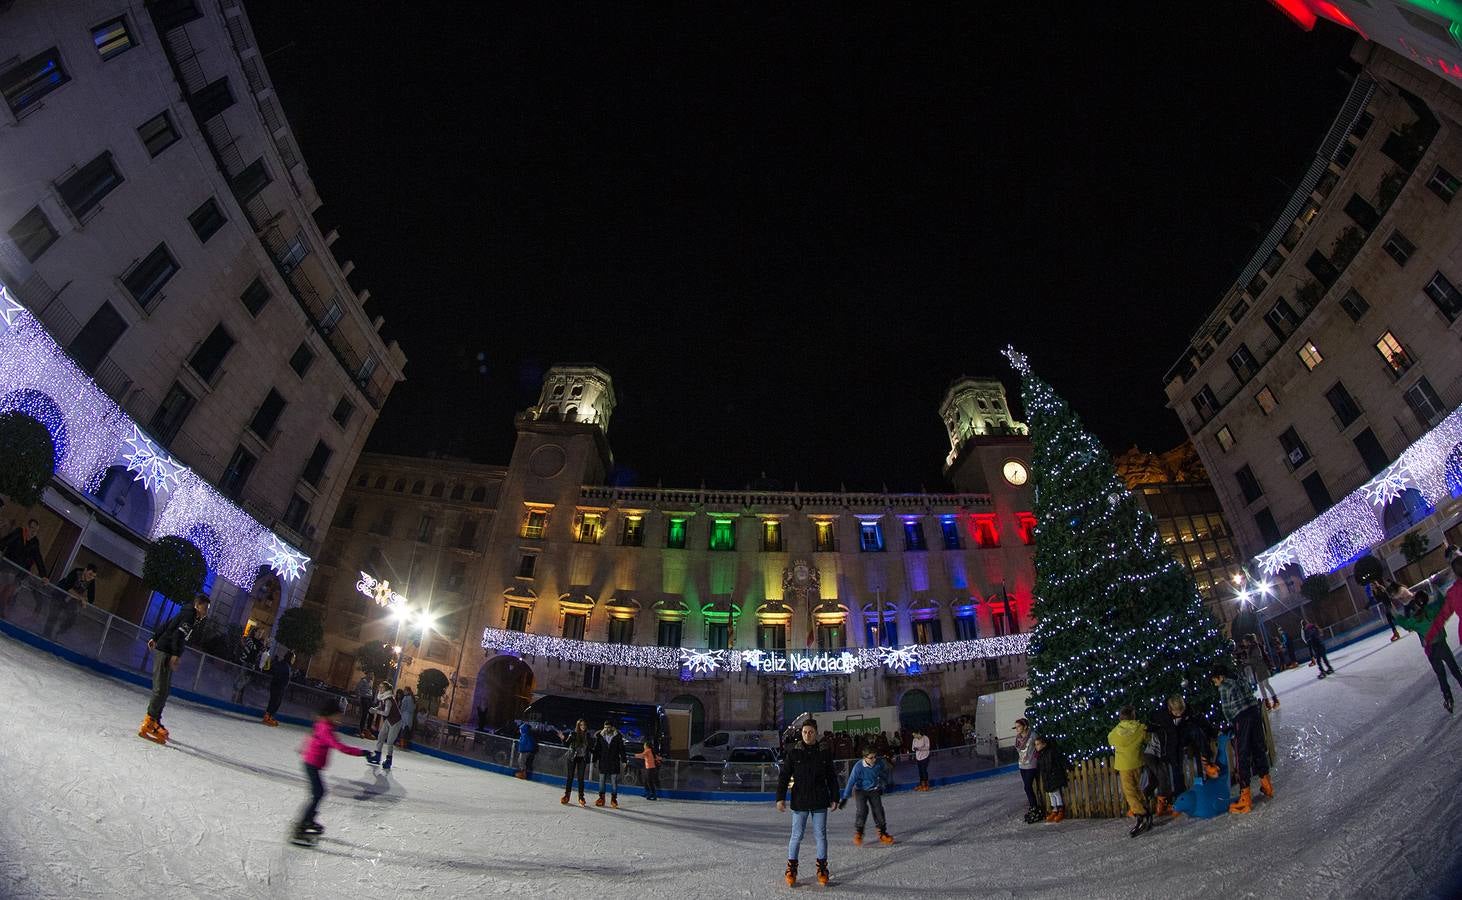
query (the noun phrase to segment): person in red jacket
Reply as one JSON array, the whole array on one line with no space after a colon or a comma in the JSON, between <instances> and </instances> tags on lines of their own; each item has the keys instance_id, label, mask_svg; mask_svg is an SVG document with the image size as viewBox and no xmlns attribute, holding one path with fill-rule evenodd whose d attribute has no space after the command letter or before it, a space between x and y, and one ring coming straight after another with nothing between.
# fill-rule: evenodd
<instances>
[{"instance_id":1,"label":"person in red jacket","mask_svg":"<svg viewBox=\"0 0 1462 900\"><path fill-rule=\"evenodd\" d=\"M1447 621L1455 614L1462 614L1462 555L1454 555L1450 561L1451 568L1457 579L1447 592L1440 612L1434 620L1423 641L1424 646L1430 646L1439 633L1443 632ZM1462 643L1462 621L1459 621L1459 643Z\"/></svg>"},{"instance_id":2,"label":"person in red jacket","mask_svg":"<svg viewBox=\"0 0 1462 900\"><path fill-rule=\"evenodd\" d=\"M335 719L339 712L339 702L332 696L323 701L318 711L311 733L301 746L301 758L310 786L311 796L295 825L292 840L297 843L312 844L315 836L323 832L324 828L315 818L318 807L325 793L324 783L321 772L327 763L330 749L335 749L347 755L360 757L365 755L365 751L342 743L334 732Z\"/></svg>"}]
</instances>

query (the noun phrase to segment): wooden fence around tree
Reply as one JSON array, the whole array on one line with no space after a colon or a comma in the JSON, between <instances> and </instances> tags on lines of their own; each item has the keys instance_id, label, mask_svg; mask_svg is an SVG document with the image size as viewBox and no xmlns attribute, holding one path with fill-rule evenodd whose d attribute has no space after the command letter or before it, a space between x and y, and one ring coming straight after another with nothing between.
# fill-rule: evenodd
<instances>
[{"instance_id":1,"label":"wooden fence around tree","mask_svg":"<svg viewBox=\"0 0 1462 900\"><path fill-rule=\"evenodd\" d=\"M1127 804L1120 784L1120 774L1113 767L1114 757L1103 756L1080 762L1068 770L1066 787L1061 791L1067 818L1109 818L1124 817L1127 813ZM1260 706L1266 746L1272 766L1278 761L1269 711ZM1196 772L1196 764L1185 756L1184 770L1187 783L1192 785ZM1043 804L1046 799L1044 789L1038 777L1035 787Z\"/></svg>"}]
</instances>

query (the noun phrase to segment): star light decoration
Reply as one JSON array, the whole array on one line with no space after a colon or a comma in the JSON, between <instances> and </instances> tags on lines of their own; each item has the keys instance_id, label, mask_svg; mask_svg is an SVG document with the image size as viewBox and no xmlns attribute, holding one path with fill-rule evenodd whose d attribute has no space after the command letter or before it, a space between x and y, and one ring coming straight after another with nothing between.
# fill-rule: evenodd
<instances>
[{"instance_id":1,"label":"star light decoration","mask_svg":"<svg viewBox=\"0 0 1462 900\"><path fill-rule=\"evenodd\" d=\"M27 313L27 309L15 299L4 284L0 282L0 317L4 322L6 326L13 326L16 322L18 315Z\"/></svg>"},{"instance_id":2,"label":"star light decoration","mask_svg":"<svg viewBox=\"0 0 1462 900\"><path fill-rule=\"evenodd\" d=\"M1386 507L1409 490L1415 490L1431 508L1462 488L1462 407L1452 412L1399 455L1396 461L1326 511L1254 558L1260 569L1270 576L1291 565L1298 564L1304 575L1327 574L1350 562L1356 554L1386 539L1383 519Z\"/></svg>"},{"instance_id":3,"label":"star light decoration","mask_svg":"<svg viewBox=\"0 0 1462 900\"><path fill-rule=\"evenodd\" d=\"M881 665L889 668L906 670L919 664L919 648L914 646L898 648L888 647L877 648Z\"/></svg>"},{"instance_id":4,"label":"star light decoration","mask_svg":"<svg viewBox=\"0 0 1462 900\"><path fill-rule=\"evenodd\" d=\"M127 471L134 474L134 480L142 484L149 492L156 493L176 487L187 469L164 452L133 423L131 435L124 440L132 447L131 452L122 452Z\"/></svg>"},{"instance_id":5,"label":"star light decoration","mask_svg":"<svg viewBox=\"0 0 1462 900\"><path fill-rule=\"evenodd\" d=\"M264 551L264 555L270 568L285 581L295 581L303 572L310 559L270 532L267 536L267 545Z\"/></svg>"},{"instance_id":6,"label":"star light decoration","mask_svg":"<svg viewBox=\"0 0 1462 900\"><path fill-rule=\"evenodd\" d=\"M1008 345L1002 352L1007 358L1014 369L1023 376L1028 376L1031 371L1027 355L1018 351L1012 345Z\"/></svg>"}]
</instances>

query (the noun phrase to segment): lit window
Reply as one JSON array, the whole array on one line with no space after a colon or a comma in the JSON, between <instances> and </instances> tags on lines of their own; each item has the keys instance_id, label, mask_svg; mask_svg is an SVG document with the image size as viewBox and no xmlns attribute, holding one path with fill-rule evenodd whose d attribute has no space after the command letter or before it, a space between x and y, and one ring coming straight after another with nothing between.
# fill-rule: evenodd
<instances>
[{"instance_id":1,"label":"lit window","mask_svg":"<svg viewBox=\"0 0 1462 900\"><path fill-rule=\"evenodd\" d=\"M128 28L125 17L117 17L92 27L91 31L94 45L101 59L107 61L134 47L136 43Z\"/></svg>"},{"instance_id":2,"label":"lit window","mask_svg":"<svg viewBox=\"0 0 1462 900\"><path fill-rule=\"evenodd\" d=\"M978 548L999 548L999 536L994 514L976 514L971 517L971 528L975 544Z\"/></svg>"},{"instance_id":3,"label":"lit window","mask_svg":"<svg viewBox=\"0 0 1462 900\"><path fill-rule=\"evenodd\" d=\"M1298 351L1298 355L1308 370L1312 370L1323 361L1323 357L1318 349L1312 341L1306 341Z\"/></svg>"},{"instance_id":4,"label":"lit window","mask_svg":"<svg viewBox=\"0 0 1462 900\"><path fill-rule=\"evenodd\" d=\"M819 520L814 523L815 529L815 546L816 552L835 552L836 548L834 527L831 521Z\"/></svg>"},{"instance_id":5,"label":"lit window","mask_svg":"<svg viewBox=\"0 0 1462 900\"><path fill-rule=\"evenodd\" d=\"M877 521L860 521L860 549L865 552L878 552L885 550L884 539L881 524Z\"/></svg>"},{"instance_id":6,"label":"lit window","mask_svg":"<svg viewBox=\"0 0 1462 900\"><path fill-rule=\"evenodd\" d=\"M961 546L959 536L956 518L952 517L946 517L941 520L941 529L943 542L945 550L959 550Z\"/></svg>"},{"instance_id":7,"label":"lit window","mask_svg":"<svg viewBox=\"0 0 1462 900\"><path fill-rule=\"evenodd\" d=\"M1036 540L1036 533L1037 519L1032 513L1021 512L1016 514L1017 526L1023 545L1033 545Z\"/></svg>"},{"instance_id":8,"label":"lit window","mask_svg":"<svg viewBox=\"0 0 1462 900\"><path fill-rule=\"evenodd\" d=\"M53 47L17 64L0 75L0 92L13 113L19 114L35 105L44 97L70 80L69 76L61 63L58 50Z\"/></svg>"},{"instance_id":9,"label":"lit window","mask_svg":"<svg viewBox=\"0 0 1462 900\"><path fill-rule=\"evenodd\" d=\"M905 549L909 551L922 551L927 549L921 522L915 520L903 522Z\"/></svg>"},{"instance_id":10,"label":"lit window","mask_svg":"<svg viewBox=\"0 0 1462 900\"><path fill-rule=\"evenodd\" d=\"M1376 342L1375 347L1385 361L1393 376L1398 377L1409 369L1414 363L1407 352L1392 333L1388 331Z\"/></svg>"},{"instance_id":11,"label":"lit window","mask_svg":"<svg viewBox=\"0 0 1462 900\"><path fill-rule=\"evenodd\" d=\"M1271 414L1277 406L1277 401L1270 388L1266 384L1255 396L1256 403L1265 415Z\"/></svg>"},{"instance_id":12,"label":"lit window","mask_svg":"<svg viewBox=\"0 0 1462 900\"><path fill-rule=\"evenodd\" d=\"M671 517L668 522L666 547L672 549L686 549L686 519L677 517Z\"/></svg>"},{"instance_id":13,"label":"lit window","mask_svg":"<svg viewBox=\"0 0 1462 900\"><path fill-rule=\"evenodd\" d=\"M546 528L547 511L539 509L529 509L525 514L522 527L521 536L526 539L542 539ZM461 499L460 494L461 487L459 484L454 490L454 499Z\"/></svg>"},{"instance_id":14,"label":"lit window","mask_svg":"<svg viewBox=\"0 0 1462 900\"><path fill-rule=\"evenodd\" d=\"M528 622L528 609L520 606L513 606L508 609L506 627L508 631L525 632Z\"/></svg>"},{"instance_id":15,"label":"lit window","mask_svg":"<svg viewBox=\"0 0 1462 900\"><path fill-rule=\"evenodd\" d=\"M628 515L624 518L621 542L622 546L643 546L643 520L641 515Z\"/></svg>"},{"instance_id":16,"label":"lit window","mask_svg":"<svg viewBox=\"0 0 1462 900\"><path fill-rule=\"evenodd\" d=\"M580 613L566 613L563 618L562 637L567 639L584 640L587 619L587 615Z\"/></svg>"},{"instance_id":17,"label":"lit window","mask_svg":"<svg viewBox=\"0 0 1462 900\"><path fill-rule=\"evenodd\" d=\"M735 540L734 521L727 519L717 519L712 522L709 546L711 550L724 551L735 549Z\"/></svg>"},{"instance_id":18,"label":"lit window","mask_svg":"<svg viewBox=\"0 0 1462 900\"><path fill-rule=\"evenodd\" d=\"M598 544L602 533L603 514L595 512L579 512L576 518L575 529L575 542L589 544Z\"/></svg>"},{"instance_id":19,"label":"lit window","mask_svg":"<svg viewBox=\"0 0 1462 900\"><path fill-rule=\"evenodd\" d=\"M1231 429L1227 426L1222 426L1216 433L1216 438L1219 445L1225 453L1234 446L1235 442Z\"/></svg>"},{"instance_id":20,"label":"lit window","mask_svg":"<svg viewBox=\"0 0 1462 900\"><path fill-rule=\"evenodd\" d=\"M762 550L770 552L778 552L782 550L782 538L780 522L773 520L767 520L762 523L763 529L763 535Z\"/></svg>"}]
</instances>

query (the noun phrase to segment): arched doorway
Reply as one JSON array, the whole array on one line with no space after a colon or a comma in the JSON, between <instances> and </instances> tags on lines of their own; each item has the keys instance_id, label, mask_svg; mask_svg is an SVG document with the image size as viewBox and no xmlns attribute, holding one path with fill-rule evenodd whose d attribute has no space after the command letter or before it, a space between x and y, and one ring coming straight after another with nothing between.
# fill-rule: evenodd
<instances>
[{"instance_id":1,"label":"arched doorway","mask_svg":"<svg viewBox=\"0 0 1462 900\"><path fill-rule=\"evenodd\" d=\"M690 712L690 730L689 743L693 745L703 740L706 732L705 709L700 699L692 695L680 695L673 698L667 705L688 708Z\"/></svg>"},{"instance_id":2,"label":"arched doorway","mask_svg":"<svg viewBox=\"0 0 1462 900\"><path fill-rule=\"evenodd\" d=\"M122 466L112 466L107 471L99 487L91 495L103 510L136 533L145 536L151 533L154 512L153 495Z\"/></svg>"},{"instance_id":3,"label":"arched doorway","mask_svg":"<svg viewBox=\"0 0 1462 900\"><path fill-rule=\"evenodd\" d=\"M1400 534L1427 517L1433 511L1419 491L1413 488L1407 488L1387 504L1383 512L1383 528L1387 539Z\"/></svg>"},{"instance_id":4,"label":"arched doorway","mask_svg":"<svg viewBox=\"0 0 1462 900\"><path fill-rule=\"evenodd\" d=\"M477 727L482 729L498 727L509 724L519 717L530 702L535 681L531 667L521 659L510 655L498 655L484 663L477 676L473 702Z\"/></svg>"},{"instance_id":5,"label":"arched doorway","mask_svg":"<svg viewBox=\"0 0 1462 900\"><path fill-rule=\"evenodd\" d=\"M930 725L934 720L931 697L924 690L915 688L905 692L899 702L899 716L901 727L906 728L920 728Z\"/></svg>"}]
</instances>

